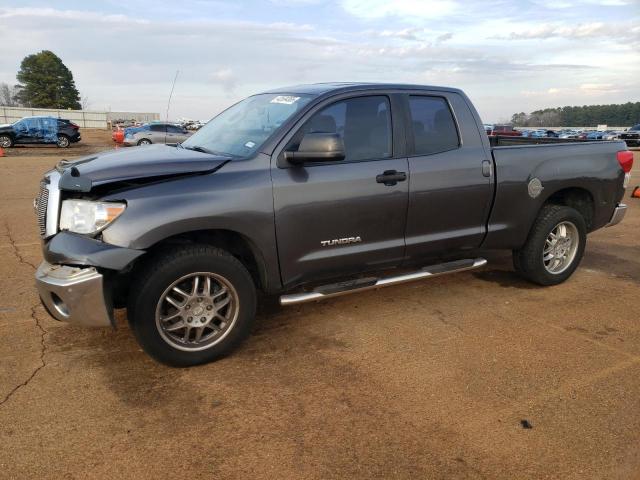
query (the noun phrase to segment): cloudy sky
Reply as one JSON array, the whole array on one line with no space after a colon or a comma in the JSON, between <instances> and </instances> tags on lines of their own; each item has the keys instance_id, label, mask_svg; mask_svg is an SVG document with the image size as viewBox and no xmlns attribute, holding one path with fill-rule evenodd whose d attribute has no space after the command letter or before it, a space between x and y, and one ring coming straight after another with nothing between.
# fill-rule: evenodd
<instances>
[{"instance_id":1,"label":"cloudy sky","mask_svg":"<svg viewBox=\"0 0 640 480\"><path fill-rule=\"evenodd\" d=\"M81 94L88 97L91 109L164 112L173 77L180 70L169 116L207 119L238 98L273 87L324 81L377 81L456 86L467 91L485 121L507 120L512 113L553 106L640 101L640 0L486 0L474 2L461 0L237 0L229 2L214 0L107 0L99 1L1 0L0 5L0 82L13 83L22 57L46 48L56 52L72 71Z\"/></svg>"}]
</instances>

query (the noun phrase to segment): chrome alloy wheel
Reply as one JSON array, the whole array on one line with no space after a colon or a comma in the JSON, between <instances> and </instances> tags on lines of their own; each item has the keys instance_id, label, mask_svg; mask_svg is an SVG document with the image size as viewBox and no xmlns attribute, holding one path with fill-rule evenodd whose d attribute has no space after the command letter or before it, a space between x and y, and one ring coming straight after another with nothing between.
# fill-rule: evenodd
<instances>
[{"instance_id":1,"label":"chrome alloy wheel","mask_svg":"<svg viewBox=\"0 0 640 480\"><path fill-rule=\"evenodd\" d=\"M66 136L60 135L57 139L57 145L62 148L65 148L69 146L70 142L68 138Z\"/></svg>"},{"instance_id":2,"label":"chrome alloy wheel","mask_svg":"<svg viewBox=\"0 0 640 480\"><path fill-rule=\"evenodd\" d=\"M232 329L238 317L239 309L239 303L237 291L229 281L220 275L208 272L198 272L183 276L170 285L161 295L156 308L156 326L162 338L174 348L184 351L200 351L211 347L221 341Z\"/></svg>"},{"instance_id":3,"label":"chrome alloy wheel","mask_svg":"<svg viewBox=\"0 0 640 480\"><path fill-rule=\"evenodd\" d=\"M11 145L12 142L10 137L5 135L1 135L3 136L0 136L0 147L4 148L8 148L12 146Z\"/></svg>"},{"instance_id":4,"label":"chrome alloy wheel","mask_svg":"<svg viewBox=\"0 0 640 480\"><path fill-rule=\"evenodd\" d=\"M543 249L543 260L545 268L550 274L559 274L565 271L573 262L577 253L579 244L579 233L577 227L572 223L568 221L563 221L556 225L551 231L545 241L545 245Z\"/></svg>"}]
</instances>

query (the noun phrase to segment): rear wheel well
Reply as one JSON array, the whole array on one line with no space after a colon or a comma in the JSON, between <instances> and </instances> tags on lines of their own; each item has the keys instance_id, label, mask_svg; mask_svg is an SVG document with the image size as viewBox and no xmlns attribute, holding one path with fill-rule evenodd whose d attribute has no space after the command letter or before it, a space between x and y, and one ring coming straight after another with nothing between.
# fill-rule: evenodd
<instances>
[{"instance_id":1,"label":"rear wheel well","mask_svg":"<svg viewBox=\"0 0 640 480\"><path fill-rule=\"evenodd\" d=\"M546 201L544 205L551 204L567 206L573 208L579 212L585 220L587 231L591 231L594 214L594 201L593 197L589 191L582 188L574 187L576 188L567 188L554 193Z\"/></svg>"}]
</instances>

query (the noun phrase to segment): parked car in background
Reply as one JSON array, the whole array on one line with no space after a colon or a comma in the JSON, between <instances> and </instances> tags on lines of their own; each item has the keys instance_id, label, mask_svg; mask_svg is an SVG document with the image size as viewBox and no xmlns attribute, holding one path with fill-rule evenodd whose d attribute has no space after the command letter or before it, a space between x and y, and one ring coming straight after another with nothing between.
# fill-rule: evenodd
<instances>
[{"instance_id":1,"label":"parked car in background","mask_svg":"<svg viewBox=\"0 0 640 480\"><path fill-rule=\"evenodd\" d=\"M510 125L494 125L490 133L487 134L491 135L512 136L522 136L521 132L516 130Z\"/></svg>"},{"instance_id":2,"label":"parked car in background","mask_svg":"<svg viewBox=\"0 0 640 480\"><path fill-rule=\"evenodd\" d=\"M62 148L67 148L72 144L81 140L80 127L69 120L52 117L42 116L34 116L32 117L26 117L12 124L0 125L0 147L7 148L17 145L32 144L54 144Z\"/></svg>"},{"instance_id":3,"label":"parked car in background","mask_svg":"<svg viewBox=\"0 0 640 480\"><path fill-rule=\"evenodd\" d=\"M123 146L147 145L159 143L160 144L170 144L181 143L191 136L192 132L181 126L170 123L162 123L161 122L148 124L140 127L131 127L124 130Z\"/></svg>"},{"instance_id":4,"label":"parked car in background","mask_svg":"<svg viewBox=\"0 0 640 480\"><path fill-rule=\"evenodd\" d=\"M629 147L640 147L640 124L637 124L625 132L624 132L619 135L619 139L624 140Z\"/></svg>"},{"instance_id":5,"label":"parked car in background","mask_svg":"<svg viewBox=\"0 0 640 480\"><path fill-rule=\"evenodd\" d=\"M589 140L602 140L604 136L604 132L598 131L591 131L593 132L588 132L586 135L586 139Z\"/></svg>"},{"instance_id":6,"label":"parked car in background","mask_svg":"<svg viewBox=\"0 0 640 480\"><path fill-rule=\"evenodd\" d=\"M615 131L605 131L603 135L603 139L606 140L616 140L618 139L621 132Z\"/></svg>"},{"instance_id":7,"label":"parked car in background","mask_svg":"<svg viewBox=\"0 0 640 480\"><path fill-rule=\"evenodd\" d=\"M559 133L559 138L564 139L577 139L579 136L580 134L581 133L575 130L564 130Z\"/></svg>"}]
</instances>

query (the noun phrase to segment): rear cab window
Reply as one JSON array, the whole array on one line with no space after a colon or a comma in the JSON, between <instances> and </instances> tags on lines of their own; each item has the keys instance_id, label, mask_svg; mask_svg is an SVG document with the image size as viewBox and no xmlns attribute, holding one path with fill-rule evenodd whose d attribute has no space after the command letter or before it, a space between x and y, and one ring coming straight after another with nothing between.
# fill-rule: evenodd
<instances>
[{"instance_id":1,"label":"rear cab window","mask_svg":"<svg viewBox=\"0 0 640 480\"><path fill-rule=\"evenodd\" d=\"M414 144L413 155L418 156L440 153L459 148L460 140L455 121L447 100L443 97L420 95L409 95L409 107L411 119L411 130L413 134Z\"/></svg>"}]
</instances>

